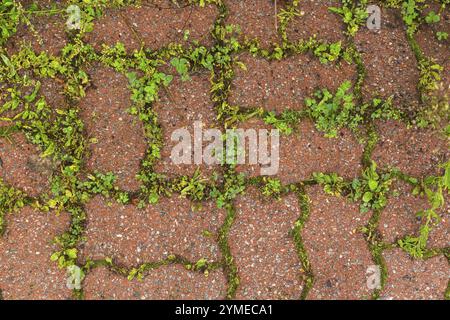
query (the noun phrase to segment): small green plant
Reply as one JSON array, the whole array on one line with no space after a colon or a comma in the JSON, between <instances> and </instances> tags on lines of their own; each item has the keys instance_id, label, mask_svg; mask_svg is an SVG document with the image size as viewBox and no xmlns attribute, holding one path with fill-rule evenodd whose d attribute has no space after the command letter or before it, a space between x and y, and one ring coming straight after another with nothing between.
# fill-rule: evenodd
<instances>
[{"instance_id":1,"label":"small green plant","mask_svg":"<svg viewBox=\"0 0 450 320\"><path fill-rule=\"evenodd\" d=\"M437 33L436 31L436 36L439 41L443 41L448 39L448 34L449 33L445 32L438 31Z\"/></svg>"},{"instance_id":2,"label":"small green plant","mask_svg":"<svg viewBox=\"0 0 450 320\"><path fill-rule=\"evenodd\" d=\"M387 203L387 195L392 181L392 177L390 173L379 174L377 171L377 165L373 160L371 165L363 171L361 178L355 178L351 185L353 191L352 194L353 201L361 201L360 207L360 211L364 213L370 210L379 210L384 208Z\"/></svg>"},{"instance_id":3,"label":"small green plant","mask_svg":"<svg viewBox=\"0 0 450 320\"><path fill-rule=\"evenodd\" d=\"M190 80L189 71L189 67L190 65L188 60L184 58L173 58L171 61L171 65L175 68L178 73L180 74L182 81L186 81Z\"/></svg>"},{"instance_id":4,"label":"small green plant","mask_svg":"<svg viewBox=\"0 0 450 320\"><path fill-rule=\"evenodd\" d=\"M265 196L269 197L273 197L277 199L280 199L283 188L280 180L278 179L268 178L264 178L264 184L262 187L262 194Z\"/></svg>"},{"instance_id":5,"label":"small green plant","mask_svg":"<svg viewBox=\"0 0 450 320\"><path fill-rule=\"evenodd\" d=\"M214 186L213 187L210 194L212 198L216 199L217 207L222 208L233 201L239 194L243 193L246 187L245 184L245 174L237 174L231 169L224 174L224 182L222 191L218 187Z\"/></svg>"},{"instance_id":6,"label":"small green plant","mask_svg":"<svg viewBox=\"0 0 450 320\"><path fill-rule=\"evenodd\" d=\"M399 246L414 258L423 258L426 251L429 234L433 226L439 222L440 218L436 211L445 206L445 201L444 192L449 193L450 185L450 162L447 162L442 166L444 170L444 175L437 177L431 176L424 179L421 184L417 184L413 192L413 194L426 196L430 205L430 208L417 213L417 217L421 219L423 222L420 228L418 237L409 235L397 242Z\"/></svg>"},{"instance_id":7,"label":"small green plant","mask_svg":"<svg viewBox=\"0 0 450 320\"><path fill-rule=\"evenodd\" d=\"M307 98L305 101L310 116L313 120L317 129L322 132L324 132L326 137L336 138L338 131L342 128L347 127L353 130L362 122L362 117L355 117L355 106L353 93L349 92L352 85L350 81L345 81L338 89L334 95L326 89L320 90L316 92L313 98Z\"/></svg>"},{"instance_id":8,"label":"small green plant","mask_svg":"<svg viewBox=\"0 0 450 320\"><path fill-rule=\"evenodd\" d=\"M342 17L344 22L347 26L347 32L350 36L354 36L357 32L361 25L365 24L368 17L367 9L367 0L358 1L348 0L342 0L342 7L330 7L329 9L330 11L339 15Z\"/></svg>"},{"instance_id":9,"label":"small green plant","mask_svg":"<svg viewBox=\"0 0 450 320\"><path fill-rule=\"evenodd\" d=\"M335 173L328 174L320 173L313 173L313 177L315 181L324 187L324 190L327 194L335 196L341 196L344 190L348 187L348 183L345 182L343 178L339 176Z\"/></svg>"},{"instance_id":10,"label":"small green plant","mask_svg":"<svg viewBox=\"0 0 450 320\"><path fill-rule=\"evenodd\" d=\"M440 20L440 15L436 14L434 11L430 11L426 17L425 16L425 21L429 24L438 23Z\"/></svg>"}]
</instances>

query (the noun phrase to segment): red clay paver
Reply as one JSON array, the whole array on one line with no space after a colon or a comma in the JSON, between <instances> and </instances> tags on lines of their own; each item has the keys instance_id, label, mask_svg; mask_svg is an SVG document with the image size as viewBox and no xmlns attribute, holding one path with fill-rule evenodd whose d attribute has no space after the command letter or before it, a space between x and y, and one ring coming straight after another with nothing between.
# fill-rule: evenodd
<instances>
[{"instance_id":1,"label":"red clay paver","mask_svg":"<svg viewBox=\"0 0 450 320\"><path fill-rule=\"evenodd\" d=\"M126 278L115 274L103 268L95 269L87 275L84 282L85 298L89 300L197 300L201 299L210 300L219 300L225 298L226 286L226 280L223 274L220 270L209 273L208 277L201 273L186 270L183 266L177 265L167 266L151 271L145 279L141 282L137 280L130 281Z\"/></svg>"},{"instance_id":2,"label":"red clay paver","mask_svg":"<svg viewBox=\"0 0 450 320\"><path fill-rule=\"evenodd\" d=\"M341 130L338 138L327 138L321 133L315 129L313 123L307 119L298 124L298 130L288 136L280 134L279 154L280 154L279 170L276 176L285 184L298 182L311 178L314 172L336 172L342 176L351 179L360 175L362 167L360 161L363 151L363 146L359 143L351 132L347 130ZM237 167L238 171L245 173L249 176L257 176L261 174L260 165L254 165L244 164ZM263 124L261 120L251 120L239 126L239 128L246 129L264 129L271 130L273 127Z\"/></svg>"},{"instance_id":3,"label":"red clay paver","mask_svg":"<svg viewBox=\"0 0 450 320\"><path fill-rule=\"evenodd\" d=\"M229 239L232 255L237 266L240 282L236 297L238 299L299 299L302 290L301 275L301 264L296 254L294 242L290 233L296 220L300 215L298 203L298 199L292 194L279 201L263 199L257 190L250 188L244 196L240 196L236 202L236 220L229 234Z\"/></svg>"},{"instance_id":4,"label":"red clay paver","mask_svg":"<svg viewBox=\"0 0 450 320\"><path fill-rule=\"evenodd\" d=\"M294 42L301 40L307 40L315 35L317 39L335 43L333 42L342 41L344 44L346 39L344 32L346 28L340 16L329 11L328 7L340 7L341 5L340 1L334 0L304 0L299 3L298 9L301 15L293 18L290 22L287 29L288 40Z\"/></svg>"},{"instance_id":5,"label":"red clay paver","mask_svg":"<svg viewBox=\"0 0 450 320\"><path fill-rule=\"evenodd\" d=\"M132 104L130 99L131 93L127 87L128 83L126 77L109 68L97 67L89 72L91 79L91 88L87 90L85 98L81 100L80 105L81 112L80 116L85 124L88 138L98 140L89 145L90 156L86 164L89 171L112 172L117 176L117 186L131 191L139 188L139 183L135 177L139 171L141 161L144 157L147 146L144 135L143 126L138 117L130 115L127 110Z\"/></svg>"},{"instance_id":6,"label":"red clay paver","mask_svg":"<svg viewBox=\"0 0 450 320\"><path fill-rule=\"evenodd\" d=\"M438 40L436 34L437 31L450 33L450 14L449 10L444 10L441 15L441 19L438 23L428 24L426 23L421 25L415 38L424 54L433 59L445 69L441 72L442 78L442 88L440 88L443 93L449 93L450 69L450 59L448 55L448 49L450 45L450 39L442 40ZM439 4L435 3L431 3L428 8L424 9L423 15L426 16L430 11L439 12Z\"/></svg>"},{"instance_id":7,"label":"red clay paver","mask_svg":"<svg viewBox=\"0 0 450 320\"><path fill-rule=\"evenodd\" d=\"M145 2L141 8L137 8L131 7L123 9L115 9L107 10L104 16L94 22L94 32L87 35L87 42L93 45L97 50L101 49L101 44L114 45L118 42L124 43L126 48L130 50L140 49L140 43L142 40L146 48L156 50L166 46L171 43L181 43L188 45L193 41L197 41L201 44L210 46L212 43L212 38L210 34L214 21L217 15L217 9L213 6L206 6L204 9L197 6L192 6L177 8L175 4L168 0L151 3ZM189 36L188 41L184 41L184 35L185 31L189 31Z\"/></svg>"},{"instance_id":8,"label":"red clay paver","mask_svg":"<svg viewBox=\"0 0 450 320\"><path fill-rule=\"evenodd\" d=\"M450 156L450 152L448 148L448 142L443 134L436 131L420 129L409 129L403 124L399 122L387 121L377 125L380 136L380 140L375 149L372 158L381 168L392 167L397 167L402 171L411 175L418 177L440 174L439 165L445 163Z\"/></svg>"},{"instance_id":9,"label":"red clay paver","mask_svg":"<svg viewBox=\"0 0 450 320\"><path fill-rule=\"evenodd\" d=\"M162 260L173 254L182 256L195 263L204 257L209 261L220 261L220 253L214 236L223 222L225 211L216 208L213 203L204 203L202 208L197 211L193 211L191 202L176 196L161 199L158 204L149 206L142 210L138 209L135 205L121 205L113 201L107 201L98 196L89 202L86 207L88 219L86 233L87 242L80 247L82 258L102 259L106 257L113 258L115 262L130 267L146 262L153 262ZM205 230L213 235L205 236Z\"/></svg>"},{"instance_id":10,"label":"red clay paver","mask_svg":"<svg viewBox=\"0 0 450 320\"><path fill-rule=\"evenodd\" d=\"M183 175L192 176L198 168L204 177L210 177L212 173L221 171L220 166L216 165L208 165L204 163L197 165L194 162L194 125L196 121L202 122L204 130L212 128L221 129L216 120L216 115L213 104L210 99L210 91L209 74L192 75L191 80L183 81L179 76L175 77L170 86L165 90L161 90L160 96L160 100L153 106L158 115L159 122L162 128L164 137L164 146L161 152L161 159L155 166L155 172L162 173L169 177L175 177ZM174 164L171 157L172 150L180 141L172 141L171 136L177 129L186 129L190 132L192 152L191 158L192 164ZM210 142L203 142L203 148L207 147Z\"/></svg>"},{"instance_id":11,"label":"red clay paver","mask_svg":"<svg viewBox=\"0 0 450 320\"><path fill-rule=\"evenodd\" d=\"M312 96L317 89L327 88L333 92L346 80L354 80L356 76L356 70L354 65L343 62L338 66L332 63L325 64L321 64L319 59L309 54L296 55L279 61L274 61L270 62L266 60L252 57L248 54L242 54L238 59L246 65L247 71L241 69L240 67L236 67L236 76L233 82L232 91L230 95L230 103L236 105L243 107L262 107L267 110L281 112L288 108L298 110L304 108L304 99Z\"/></svg>"},{"instance_id":12,"label":"red clay paver","mask_svg":"<svg viewBox=\"0 0 450 320\"><path fill-rule=\"evenodd\" d=\"M63 110L67 109L68 105L66 98L64 94L64 84L55 79L47 78L42 78L38 80L41 84L41 88L39 92L45 99L48 105L53 109L58 109Z\"/></svg>"},{"instance_id":13,"label":"red clay paver","mask_svg":"<svg viewBox=\"0 0 450 320\"><path fill-rule=\"evenodd\" d=\"M400 194L397 197L391 196L387 206L383 211L380 220L379 228L385 242L393 243L407 235L418 235L422 223L422 219L417 217L418 212L431 208L431 206L425 196L416 196L412 195L412 188L404 183L397 182L394 186L394 190ZM448 232L450 228L449 210L448 205L444 208L437 210L440 219L437 223L432 225L428 242L428 247L433 248L444 248L450 246L450 237Z\"/></svg>"},{"instance_id":14,"label":"red clay paver","mask_svg":"<svg viewBox=\"0 0 450 320\"><path fill-rule=\"evenodd\" d=\"M27 141L26 137L20 133L16 133L11 137L9 142L6 138L0 140L0 158L2 161L0 168L0 177L8 184L16 188L21 189L31 196L37 196L49 189L49 178L55 169L55 164L48 158L41 158L38 148Z\"/></svg>"},{"instance_id":15,"label":"red clay paver","mask_svg":"<svg viewBox=\"0 0 450 320\"><path fill-rule=\"evenodd\" d=\"M371 99L376 96L387 98L393 95L395 105L408 112L417 110L419 98L417 90L417 85L419 78L416 59L406 39L406 34L402 20L400 10L388 9L382 9L382 22L381 29L376 32L363 27L355 36L356 46L361 53L367 74L362 91L366 100Z\"/></svg>"},{"instance_id":16,"label":"red clay paver","mask_svg":"<svg viewBox=\"0 0 450 320\"><path fill-rule=\"evenodd\" d=\"M357 230L366 225L370 216L369 212L365 214L360 213L358 204L354 204L343 198L333 197L325 194L321 187L315 186L306 190L311 200L311 210L309 220L305 225L303 231L303 241L306 248L315 278L315 282L307 299L369 299L372 292L367 286L366 270L374 264L364 236Z\"/></svg>"},{"instance_id":17,"label":"red clay paver","mask_svg":"<svg viewBox=\"0 0 450 320\"><path fill-rule=\"evenodd\" d=\"M15 35L12 36L8 41L5 47L9 55L10 54L14 54L20 51L21 45L31 45L31 48L36 52L46 52L51 55L58 55L63 47L69 42L66 32L66 21L60 16L55 16L51 17L35 17L30 20L34 29L34 31L28 26L24 24L20 24Z\"/></svg>"},{"instance_id":18,"label":"red clay paver","mask_svg":"<svg viewBox=\"0 0 450 320\"><path fill-rule=\"evenodd\" d=\"M277 24L275 18L275 6L273 1L269 0L248 0L244 1L236 0L225 0L225 4L227 5L229 12L229 16L225 23L229 24L238 25L241 30L241 35L237 38L241 41L250 40L257 38L263 48L267 48L276 43L280 43L281 39L277 31ZM277 9L278 14L283 9L283 5L279 0Z\"/></svg>"},{"instance_id":19,"label":"red clay paver","mask_svg":"<svg viewBox=\"0 0 450 320\"><path fill-rule=\"evenodd\" d=\"M5 299L30 299L34 300L49 299L70 299L72 292L66 286L67 278L65 270L59 270L56 263L50 261L51 254L59 248L52 244L54 237L64 232L69 227L69 217L66 213L57 216L53 213L44 213L36 211L29 207L25 207L19 212L7 216L7 226L6 233L0 240L0 285Z\"/></svg>"},{"instance_id":20,"label":"red clay paver","mask_svg":"<svg viewBox=\"0 0 450 320\"><path fill-rule=\"evenodd\" d=\"M409 300L440 300L444 298L444 294L447 287L447 283L450 276L450 270L448 262L445 257L441 255L427 260L413 260L404 252L399 249L389 251L385 251L383 255L387 263L389 275L385 289L382 293L382 299Z\"/></svg>"}]
</instances>

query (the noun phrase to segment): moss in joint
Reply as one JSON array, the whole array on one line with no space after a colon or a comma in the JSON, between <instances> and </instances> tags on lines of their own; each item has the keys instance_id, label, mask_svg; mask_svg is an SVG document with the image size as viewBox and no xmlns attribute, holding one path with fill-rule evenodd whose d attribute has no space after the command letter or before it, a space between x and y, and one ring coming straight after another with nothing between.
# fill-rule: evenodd
<instances>
[{"instance_id":1,"label":"moss in joint","mask_svg":"<svg viewBox=\"0 0 450 320\"><path fill-rule=\"evenodd\" d=\"M227 295L226 298L229 299L234 299L238 287L240 283L237 266L234 261L228 241L228 235L233 224L235 220L236 216L235 208L231 204L227 204L226 208L227 212L227 215L223 224L219 231L218 240L219 247L221 251L223 258L223 263L224 271L227 277L228 283Z\"/></svg>"},{"instance_id":2,"label":"moss in joint","mask_svg":"<svg viewBox=\"0 0 450 320\"><path fill-rule=\"evenodd\" d=\"M309 260L307 251L304 245L302 237L302 231L306 222L308 221L310 214L310 201L309 197L306 192L304 184L299 184L297 190L297 194L299 202L300 210L300 216L297 220L294 225L293 234L293 238L298 257L302 265L303 270L304 274L303 276L304 286L300 296L300 300L305 300L314 284L314 276L313 272L312 267Z\"/></svg>"}]
</instances>

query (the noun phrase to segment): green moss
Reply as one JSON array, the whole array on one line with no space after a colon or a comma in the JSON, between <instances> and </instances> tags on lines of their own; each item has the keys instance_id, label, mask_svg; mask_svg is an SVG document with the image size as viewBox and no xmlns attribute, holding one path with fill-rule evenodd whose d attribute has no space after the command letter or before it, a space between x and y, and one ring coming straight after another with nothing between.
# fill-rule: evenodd
<instances>
[{"instance_id":1,"label":"green moss","mask_svg":"<svg viewBox=\"0 0 450 320\"><path fill-rule=\"evenodd\" d=\"M300 210L301 214L297 220L294 225L293 234L293 238L297 254L302 266L302 271L303 289L300 298L305 301L307 297L314 284L314 275L312 267L308 257L308 254L304 245L302 236L302 232L306 222L308 221L310 214L310 200L305 190L305 186L303 184L299 184L297 194L299 201Z\"/></svg>"}]
</instances>

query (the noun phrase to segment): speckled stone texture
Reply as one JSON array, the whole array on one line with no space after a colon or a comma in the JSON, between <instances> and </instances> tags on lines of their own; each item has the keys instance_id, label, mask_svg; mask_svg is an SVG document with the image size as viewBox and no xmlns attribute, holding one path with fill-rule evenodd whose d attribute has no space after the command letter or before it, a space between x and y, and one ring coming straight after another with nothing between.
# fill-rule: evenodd
<instances>
[{"instance_id":1,"label":"speckled stone texture","mask_svg":"<svg viewBox=\"0 0 450 320\"><path fill-rule=\"evenodd\" d=\"M77 249L77 264L81 266L91 259L111 259L117 267L127 271L144 263L160 262L175 254L193 264L204 259L216 267L208 272L176 263L149 270L142 281L129 279L111 269L96 265L87 273L82 285L84 298L89 300L226 299L233 283L238 283L232 299L323 299L341 300L373 298L375 292L367 286L368 269L375 266L375 254L384 259L387 271L385 287L380 291L380 299L409 299L430 300L448 298L450 272L448 254L450 243L449 194L444 192L446 205L437 211L441 221L430 232L427 247L437 254L423 259L414 259L398 247L398 240L408 235L418 235L423 221L415 215L431 205L423 195L412 195L412 186L400 181L393 182L386 207L381 211L373 238L387 247L381 252L372 252L364 232L374 212L361 213L359 205L346 196L331 196L309 180L314 172L335 173L350 181L363 172L364 137L342 128L335 139L325 138L310 119L303 119L289 136L281 135L279 170L273 178L292 189L278 199L263 196L255 178L261 175L260 165L239 164L235 169L247 178L245 191L232 200L228 211L218 206L214 198L195 203L176 194L161 196L157 204L141 203L148 195L141 192L141 182L136 178L151 142L146 140L143 122L128 112L132 103L128 77L94 59L80 66L89 76L85 98L71 99L64 93L67 88L63 75L44 79L29 70L19 70L19 77L27 76L42 84L38 95L44 97L53 110L76 108L84 125L83 134L87 143L77 179L83 182L89 174L112 172L117 178L115 191L76 203L86 214L80 241L73 246ZM5 233L0 239L0 299L72 299L75 295L67 287L68 274L49 258L60 249L54 238L69 230L72 218L69 213L43 212L33 209L50 200L58 186L50 183L66 164L41 155L42 151L20 131L6 137L1 130L12 123L7 119L24 111L21 104L16 110L0 114L0 178L5 185L22 191L27 195L25 208L4 215ZM354 41L367 73L362 85L362 103L370 103L374 97L393 98L394 106L413 117L421 107L418 84L420 74L415 56L406 38L406 28L399 9L382 9L382 29L376 33L362 25L353 40L345 32L347 28L340 16L329 11L329 7L341 5L339 0L304 0L299 2L298 13L286 27L287 40L293 43L313 37L328 43L341 41L344 49ZM142 47L150 58L170 44L186 49L204 45L217 59L225 57L211 31L221 10L215 5L191 6L184 0L143 1L139 7L107 8L93 23L94 30L82 38L99 56L103 47L123 43L129 56ZM231 59L233 77L229 83L228 103L246 110L259 107L278 114L289 109L304 111L304 99L325 88L334 93L346 79L354 84L358 78L357 65L341 59L324 64L311 52L291 54L279 61L267 59L243 49ZM202 121L205 129L216 128L224 132L224 120L216 118L219 105L211 100L213 81L223 65L217 61L212 71L197 66L189 75L190 80L183 81L171 63L176 47L155 64L158 71L174 77L169 86L160 88L157 101L148 105L157 115L163 138L161 157L154 165L154 172L172 180L184 175L192 176L199 170L205 181L214 176L220 185L227 167L201 164L175 165L169 157L176 142L170 140L176 129L187 128L192 135L195 121ZM381 172L396 168L419 179L444 173L440 165L449 159L449 138L439 129L418 129L398 121L377 121L373 123L380 138L371 156ZM239 25L241 32L233 34L241 43L256 38L262 49L271 51L275 44L282 45L279 22L274 19L291 1L255 0L223 0L228 12L221 23ZM50 16L29 16L34 30L22 22L5 46L4 54L10 56L19 52L22 44L30 45L33 50L56 56L75 38L64 30L66 14ZM436 31L450 32L450 14L447 6L437 24L421 24L415 37L424 54L443 66L442 80L434 94L444 101L448 100L450 73L449 40L437 41ZM236 123L242 129L273 129L257 117ZM0 83L0 106L4 105L13 83ZM127 191L131 201L124 205L115 201L116 191ZM39 0L38 4L48 9L53 4L64 6L64 1ZM422 14L439 10L439 4L431 3ZM1 193L0 208L12 197ZM30 95L32 86L18 89ZM308 293L306 279L314 280ZM26 6L33 0L15 0ZM4 70L5 59L0 57L0 69ZM72 190L61 190L68 196Z\"/></svg>"},{"instance_id":2,"label":"speckled stone texture","mask_svg":"<svg viewBox=\"0 0 450 320\"><path fill-rule=\"evenodd\" d=\"M358 230L368 222L369 214L360 214L358 205L349 203L344 199L328 196L318 187L308 189L308 195L311 199L311 210L310 217L303 230L304 243L309 255L315 277L315 282L308 299L370 299L371 291L367 286L366 270L375 263L373 263L370 252L363 236Z\"/></svg>"},{"instance_id":3,"label":"speckled stone texture","mask_svg":"<svg viewBox=\"0 0 450 320\"><path fill-rule=\"evenodd\" d=\"M233 89L230 98L230 103L238 105L242 107L262 107L267 110L281 112L287 109L293 109L298 110L304 108L304 99L312 96L318 89L327 88L333 93L345 80L353 81L356 77L356 70L354 65L351 65L344 61L338 65L331 63L325 65L320 63L318 59L308 54L302 55L296 55L280 61L268 61L263 59L255 58L247 54L240 55L238 60L245 64L247 71L240 68L236 68L236 75L233 82Z\"/></svg>"},{"instance_id":4,"label":"speckled stone texture","mask_svg":"<svg viewBox=\"0 0 450 320\"><path fill-rule=\"evenodd\" d=\"M86 126L87 134L90 140L90 156L87 162L87 168L92 171L111 172L117 176L118 185L123 189L132 191L139 188L139 184L135 177L139 171L141 161L144 156L147 147L142 124L138 119L127 112L132 103L130 99L131 94L128 88L128 82L126 77L109 68L98 67L89 72L91 79L91 88L87 89L86 97L80 102L81 118Z\"/></svg>"},{"instance_id":5,"label":"speckled stone texture","mask_svg":"<svg viewBox=\"0 0 450 320\"><path fill-rule=\"evenodd\" d=\"M241 281L237 294L237 299L299 299L302 290L301 275L301 265L295 253L295 247L290 232L299 214L298 202L295 196L291 195L279 201L264 199L254 189L250 189L246 194L238 199L236 204L237 220L230 233L230 244L232 253L237 264Z\"/></svg>"},{"instance_id":6,"label":"speckled stone texture","mask_svg":"<svg viewBox=\"0 0 450 320\"><path fill-rule=\"evenodd\" d=\"M161 199L157 205L140 210L135 205L128 205L124 206L96 197L87 204L88 223L86 233L87 241L82 247L82 256L94 259L101 259L106 257L115 258L120 265L133 266L145 262L162 260L173 254L182 256L194 262L204 258L210 261L220 261L220 254L217 244L214 240L214 236L223 222L225 212L215 207L213 203L205 203L198 211L192 208L193 204L186 200L175 197L168 199ZM205 237L205 231L211 235Z\"/></svg>"},{"instance_id":7,"label":"speckled stone texture","mask_svg":"<svg viewBox=\"0 0 450 320\"><path fill-rule=\"evenodd\" d=\"M70 225L67 213L56 216L52 213L43 213L27 207L18 212L7 217L7 232L0 240L0 288L5 299L34 300L48 299L52 300L71 299L71 291L66 286L67 276L65 270L60 270L56 264L50 261L49 257L57 247L53 242L55 236L63 232Z\"/></svg>"},{"instance_id":8,"label":"speckled stone texture","mask_svg":"<svg viewBox=\"0 0 450 320\"><path fill-rule=\"evenodd\" d=\"M424 261L420 260L413 260L405 253L397 249L393 251L386 251L384 255L387 264L390 277L388 279L386 287L382 295L382 299L419 300L432 300L441 299L446 288L450 275L450 269L444 256L438 256Z\"/></svg>"}]
</instances>

